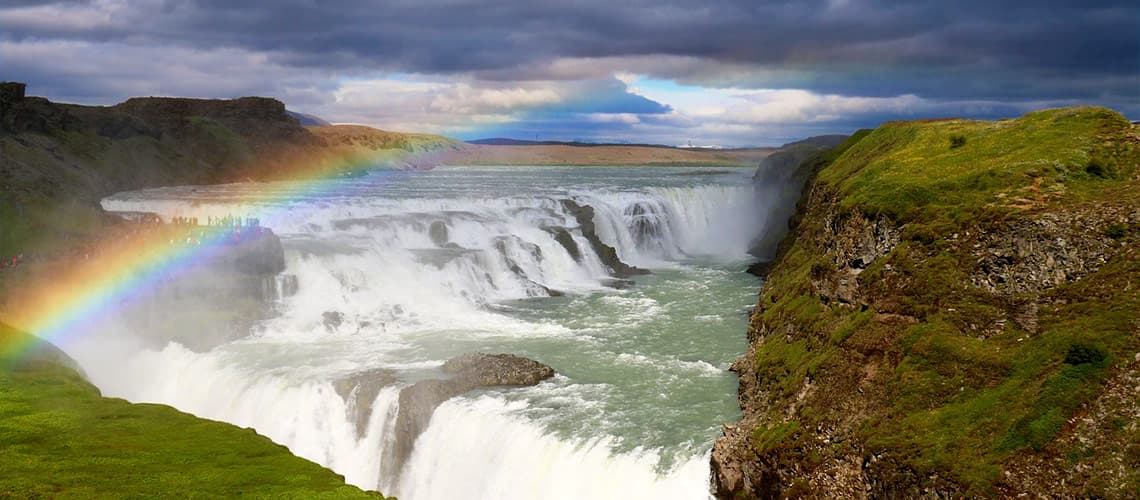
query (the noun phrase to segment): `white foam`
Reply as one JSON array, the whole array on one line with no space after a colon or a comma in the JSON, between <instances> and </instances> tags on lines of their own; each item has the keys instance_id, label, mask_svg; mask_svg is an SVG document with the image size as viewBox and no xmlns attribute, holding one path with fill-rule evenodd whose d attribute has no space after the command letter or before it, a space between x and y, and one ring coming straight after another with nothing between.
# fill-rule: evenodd
<instances>
[{"instance_id":1,"label":"white foam","mask_svg":"<svg viewBox=\"0 0 1140 500\"><path fill-rule=\"evenodd\" d=\"M610 189L498 197L381 197L372 192L354 193L348 185L343 194L283 199L281 186L244 184L212 188L209 197L188 187L119 194L102 203L107 210L156 212L163 217L221 217L234 214L258 218L284 238L288 273L297 277L298 291L278 303L279 315L260 324L254 337L198 354L174 344L158 351L123 345L112 358L91 348L77 357L105 394L140 401L167 403L194 414L253 428L296 453L345 475L350 483L413 500L464 498L483 499L693 499L708 498L708 456L694 456L667 471L657 470L663 458L657 450L613 451L611 436L560 436L520 412L523 404L488 396L452 399L438 408L399 477L381 477L384 458L392 448L399 387L387 387L377 396L366 430L359 436L345 400L333 389L333 380L358 370L384 367L402 372L430 371L442 361L424 353L424 343L459 343L499 338L570 336L590 343L592 335L608 335L615 320L633 326L664 314L664 306L651 298L630 296L601 286L607 271L561 200L569 198L593 207L597 235L630 264L657 269L677 268L676 261L697 257L730 260L743 258L762 213L750 186L653 187L634 191ZM598 304L617 312L582 321L587 328L573 330L554 323L521 320L496 311L494 304L548 295L547 289L576 294L607 292ZM723 374L708 362L650 358L638 353L619 354L623 362L650 365L665 363L680 374ZM559 389L565 380L531 389L582 407L582 385ZM569 230L581 254L578 260L554 237L552 226ZM596 384L589 393L604 398L605 384ZM439 227L446 227L446 244L439 244Z\"/></svg>"},{"instance_id":2,"label":"white foam","mask_svg":"<svg viewBox=\"0 0 1140 500\"><path fill-rule=\"evenodd\" d=\"M417 442L406 473L401 479L395 493L402 498L425 500L464 498L510 499L667 499L688 500L709 498L708 456L695 457L663 475L655 470L661 457L653 450L638 450L625 454L613 454L606 438L569 441L552 435L526 420L511 414L514 407L492 397L450 400L437 409L428 428Z\"/></svg>"}]
</instances>

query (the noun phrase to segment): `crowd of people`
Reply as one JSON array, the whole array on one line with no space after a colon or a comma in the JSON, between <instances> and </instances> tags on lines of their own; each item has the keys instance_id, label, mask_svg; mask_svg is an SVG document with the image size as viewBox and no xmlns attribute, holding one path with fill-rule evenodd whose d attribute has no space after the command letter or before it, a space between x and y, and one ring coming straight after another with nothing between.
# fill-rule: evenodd
<instances>
[{"instance_id":1,"label":"crowd of people","mask_svg":"<svg viewBox=\"0 0 1140 500\"><path fill-rule=\"evenodd\" d=\"M245 217L228 215L218 217L208 216L206 226L213 227L256 228L260 227L260 219L252 217ZM176 216L171 218L171 224L178 226L200 226L198 217L186 217Z\"/></svg>"},{"instance_id":2,"label":"crowd of people","mask_svg":"<svg viewBox=\"0 0 1140 500\"><path fill-rule=\"evenodd\" d=\"M233 227L242 227L255 228L260 227L260 219L251 217L228 216L216 217L208 217L208 226ZM197 219L194 218L196 224Z\"/></svg>"},{"instance_id":3,"label":"crowd of people","mask_svg":"<svg viewBox=\"0 0 1140 500\"><path fill-rule=\"evenodd\" d=\"M10 268L16 267L20 262L20 258L21 260L24 254L21 254L17 256L6 257L0 258L0 271Z\"/></svg>"},{"instance_id":4,"label":"crowd of people","mask_svg":"<svg viewBox=\"0 0 1140 500\"><path fill-rule=\"evenodd\" d=\"M136 225L120 226L117 240L124 241L148 233L154 234L153 230L142 227L149 225L164 226L172 230L178 227L188 229L174 231L177 235L169 239L170 244L200 245L214 237L216 241L234 243L260 236L269 230L260 226L260 219L254 217L232 216L208 217L206 227L199 226L199 218L177 216L169 219L169 224L163 224L162 218L155 214L145 214L139 217L131 219ZM90 242L78 243L67 250L37 255L35 260L65 256L79 258L86 260L99 254L98 246ZM0 256L0 271L5 271L27 262L22 253L14 256ZM163 232L164 237L174 236Z\"/></svg>"},{"instance_id":5,"label":"crowd of people","mask_svg":"<svg viewBox=\"0 0 1140 500\"><path fill-rule=\"evenodd\" d=\"M223 239L234 243L263 234L266 230L260 226L260 219L252 217L233 216L229 215L218 217L208 216L207 221L207 229L193 230L185 235L185 244L192 245L200 245L211 236L225 238ZM175 226L198 226L198 217L173 217L170 222ZM169 240L171 244L179 243L181 238Z\"/></svg>"}]
</instances>

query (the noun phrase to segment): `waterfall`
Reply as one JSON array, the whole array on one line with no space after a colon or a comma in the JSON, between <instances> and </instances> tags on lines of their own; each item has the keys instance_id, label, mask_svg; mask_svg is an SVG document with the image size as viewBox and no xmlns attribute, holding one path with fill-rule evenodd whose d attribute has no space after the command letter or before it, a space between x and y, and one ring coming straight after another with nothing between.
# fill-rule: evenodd
<instances>
[{"instance_id":1,"label":"waterfall","mask_svg":"<svg viewBox=\"0 0 1140 500\"><path fill-rule=\"evenodd\" d=\"M129 346L109 357L108 349L79 345L68 348L106 395L137 401L166 403L200 416L253 428L301 456L341 472L350 483L412 500L443 498L705 498L708 494L707 443L680 443L686 453L630 445L604 432L591 436L556 428L545 419L529 414L531 401L557 401L572 392L571 403L550 403L552 413L562 404L593 405L580 394L605 399L604 383L582 384L564 377L524 390L478 392L451 399L438 407L405 464L387 464L400 388L437 375L442 361L473 346L510 344L524 338L537 354L548 343L589 346L598 342L581 327L509 312L518 308L516 301L611 294L647 314L668 307L648 298L626 299L614 285L606 259L590 242L592 236L613 248L624 263L651 269L674 269L688 262L736 262L746 257L764 215L750 183L727 182L692 185L578 186L563 190L533 189L490 196L419 186L404 188L394 182L383 186L385 197L374 190L304 198L264 195L251 202L244 185L209 188L170 188L117 195L102 202L107 210L206 218L251 213L282 237L287 259L276 316L260 323L249 337L197 354L175 343L158 350ZM362 396L337 390L337 383L350 375L380 369L393 374L379 391ZM676 370L696 367L692 377L724 377L724 367L671 354ZM593 235L587 233L565 201L593 208ZM640 356L639 369L658 369L659 359L622 353L615 366ZM360 404L372 409L360 422ZM719 421L701 424L716 429Z\"/></svg>"}]
</instances>

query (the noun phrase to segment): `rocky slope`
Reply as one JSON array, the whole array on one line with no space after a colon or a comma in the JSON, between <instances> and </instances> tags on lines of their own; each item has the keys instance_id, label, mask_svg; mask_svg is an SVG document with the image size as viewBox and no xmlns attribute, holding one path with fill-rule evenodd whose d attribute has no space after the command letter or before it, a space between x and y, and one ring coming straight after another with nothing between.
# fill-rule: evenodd
<instances>
[{"instance_id":1,"label":"rocky slope","mask_svg":"<svg viewBox=\"0 0 1140 500\"><path fill-rule=\"evenodd\" d=\"M853 137L829 155L815 158L815 171L750 320L748 351L732 365L740 378L741 422L727 424L712 453L713 483L718 498L1036 496L1130 498L1140 494L1140 193L1140 131L1118 114L1101 108L1068 108L1031 113L1018 119L993 122L958 120L890 123Z\"/></svg>"}]
</instances>

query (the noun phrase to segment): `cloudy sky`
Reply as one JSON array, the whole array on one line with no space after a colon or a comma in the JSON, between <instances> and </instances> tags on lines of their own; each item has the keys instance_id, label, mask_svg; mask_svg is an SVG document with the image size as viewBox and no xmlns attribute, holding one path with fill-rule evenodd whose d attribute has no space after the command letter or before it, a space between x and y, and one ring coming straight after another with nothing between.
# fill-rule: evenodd
<instances>
[{"instance_id":1,"label":"cloudy sky","mask_svg":"<svg viewBox=\"0 0 1140 500\"><path fill-rule=\"evenodd\" d=\"M1134 1L904 1L632 0L400 0L368 1L106 0L41 2L5 0L0 8L0 79L27 81L30 93L68 102L109 105L131 96L160 95L222 98L255 95L277 96L290 108L335 122L360 123L393 130L433 132L466 139L500 137L734 146L775 144L814 134L844 132L889 120L939 116L1008 117L1041 107L1077 104L1103 104L1140 120L1140 11Z\"/></svg>"}]
</instances>

